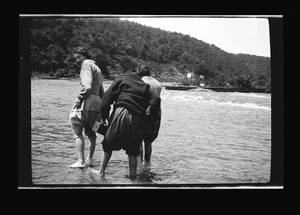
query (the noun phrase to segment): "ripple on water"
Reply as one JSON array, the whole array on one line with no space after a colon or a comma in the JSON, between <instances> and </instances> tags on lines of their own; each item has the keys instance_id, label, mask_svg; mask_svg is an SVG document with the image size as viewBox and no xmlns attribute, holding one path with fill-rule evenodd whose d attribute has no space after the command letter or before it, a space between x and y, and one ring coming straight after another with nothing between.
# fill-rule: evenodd
<instances>
[{"instance_id":1,"label":"ripple on water","mask_svg":"<svg viewBox=\"0 0 300 215\"><path fill-rule=\"evenodd\" d=\"M150 165L144 162L138 179L134 181L125 176L129 173L128 157L123 150L114 152L107 167L105 180L101 180L98 176L91 172L91 168L79 169L71 169L66 167L76 161L76 147L73 139L73 132L68 117L69 112L73 104L79 89L79 82L40 80L33 80L31 87L31 124L32 175L34 184L180 184L233 183L267 183L270 178L271 150L271 112L266 107L271 108L270 96L253 94L249 95L230 93L174 91L162 90L162 121L159 135L153 144L153 151ZM103 137L98 134L94 158L94 169L99 170L102 154L101 142ZM85 156L88 152L88 140L85 136ZM110 86L106 84L106 89Z\"/></svg>"}]
</instances>

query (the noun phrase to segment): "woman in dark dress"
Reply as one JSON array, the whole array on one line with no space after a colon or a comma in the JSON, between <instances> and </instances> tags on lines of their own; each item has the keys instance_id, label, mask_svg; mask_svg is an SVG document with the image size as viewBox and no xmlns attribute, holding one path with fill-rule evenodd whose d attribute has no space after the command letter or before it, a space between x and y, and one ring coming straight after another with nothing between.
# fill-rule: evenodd
<instances>
[{"instance_id":1,"label":"woman in dark dress","mask_svg":"<svg viewBox=\"0 0 300 215\"><path fill-rule=\"evenodd\" d=\"M142 81L140 76L133 72L120 75L107 90L104 94L100 108L102 119L105 120L109 118L108 122L108 129L102 143L104 153L103 154L100 169L100 176L104 177L104 172L112 154L112 150L117 150L124 149L129 159L129 164L130 178L136 178L137 162L137 157L140 153L140 147L143 136L142 136L145 129L146 111L150 114L148 117L152 115L157 115L160 109L160 99L150 88L150 86ZM109 117L110 105L114 103L114 108L110 117Z\"/></svg>"}]
</instances>

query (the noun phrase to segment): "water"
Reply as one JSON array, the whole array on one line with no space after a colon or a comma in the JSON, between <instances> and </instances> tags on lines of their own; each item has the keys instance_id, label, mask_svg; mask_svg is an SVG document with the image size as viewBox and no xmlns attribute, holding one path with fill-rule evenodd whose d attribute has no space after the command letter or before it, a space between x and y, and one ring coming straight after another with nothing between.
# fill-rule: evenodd
<instances>
[{"instance_id":1,"label":"water","mask_svg":"<svg viewBox=\"0 0 300 215\"><path fill-rule=\"evenodd\" d=\"M34 184L183 184L237 183L265 183L270 181L271 148L271 94L243 93L201 92L162 90L162 108L163 112L160 132L158 137L153 144L153 150L150 164L142 164L140 177L134 182L126 177L129 171L128 166L128 158L123 150L114 152L106 170L105 180L100 180L97 175L91 172L91 168L79 169L71 169L66 167L75 162L77 158L75 144L72 138L73 132L67 116L79 90L79 83L75 81L59 80L32 80L31 84L32 152L32 176ZM102 153L102 136L98 134L94 158L95 169L99 169ZM85 157L88 151L88 140L85 136ZM109 83L105 83L105 89L109 88Z\"/></svg>"}]
</instances>

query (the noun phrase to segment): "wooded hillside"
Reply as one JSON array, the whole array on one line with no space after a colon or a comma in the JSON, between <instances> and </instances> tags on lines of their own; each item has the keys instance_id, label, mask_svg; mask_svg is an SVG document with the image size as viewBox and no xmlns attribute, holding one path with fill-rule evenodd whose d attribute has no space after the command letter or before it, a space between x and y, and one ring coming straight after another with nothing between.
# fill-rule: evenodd
<instances>
[{"instance_id":1,"label":"wooded hillside","mask_svg":"<svg viewBox=\"0 0 300 215\"><path fill-rule=\"evenodd\" d=\"M80 67L76 64L73 54L74 49L79 46L84 46L88 48L97 64L106 78L113 78L115 74L123 70L127 70L141 64L145 64L151 67L152 74L156 76L159 80L168 81L184 80L187 73L192 72L195 74L196 82L199 83L198 75L204 76L206 85L217 86L249 87L271 89L271 73L270 58L244 54L234 54L228 53L215 46L189 36L174 32L170 32L155 28L145 26L132 22L120 20L116 18L107 19L103 18L68 18L66 19L33 19L31 25L31 66L32 74L37 74L48 75L54 77L74 77L78 76Z\"/></svg>"}]
</instances>

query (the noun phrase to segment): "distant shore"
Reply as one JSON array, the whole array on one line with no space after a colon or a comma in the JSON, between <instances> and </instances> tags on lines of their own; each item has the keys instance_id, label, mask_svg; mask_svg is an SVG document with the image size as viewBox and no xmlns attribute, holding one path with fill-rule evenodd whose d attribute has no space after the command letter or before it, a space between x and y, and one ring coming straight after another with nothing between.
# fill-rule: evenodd
<instances>
[{"instance_id":1,"label":"distant shore","mask_svg":"<svg viewBox=\"0 0 300 215\"><path fill-rule=\"evenodd\" d=\"M271 91L267 91L266 89L246 88L228 87L213 87L215 86L208 87L204 87L192 86L192 87L180 85L180 83L169 81L171 82L163 81L165 82L161 82L162 86L169 90L183 90L202 91L206 91L225 92L233 92L252 93L271 93ZM77 81L80 79L76 78L65 78L49 77L45 76L43 77L34 77L30 78L33 79L56 80L60 80ZM107 79L103 79L103 80L106 84L110 84L114 81L113 80Z\"/></svg>"},{"instance_id":2,"label":"distant shore","mask_svg":"<svg viewBox=\"0 0 300 215\"><path fill-rule=\"evenodd\" d=\"M250 88L240 88L234 87L230 88L224 87L204 87L204 89L206 89L218 92L236 92L251 93L249 92L254 93L271 93L271 92L266 90L266 89Z\"/></svg>"}]
</instances>

